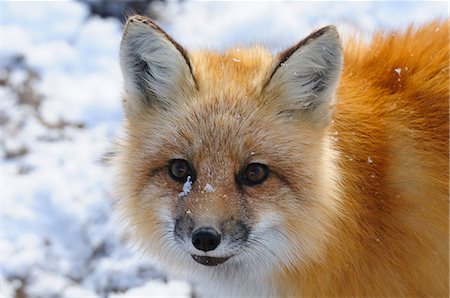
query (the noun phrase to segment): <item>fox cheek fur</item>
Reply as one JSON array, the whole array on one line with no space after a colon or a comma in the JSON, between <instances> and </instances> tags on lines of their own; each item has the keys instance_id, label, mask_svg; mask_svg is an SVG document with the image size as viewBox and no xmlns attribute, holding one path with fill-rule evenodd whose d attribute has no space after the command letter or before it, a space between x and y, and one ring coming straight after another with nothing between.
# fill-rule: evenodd
<instances>
[{"instance_id":1,"label":"fox cheek fur","mask_svg":"<svg viewBox=\"0 0 450 298\"><path fill-rule=\"evenodd\" d=\"M137 242L169 270L202 285L203 295L253 296L448 296L448 24L436 22L419 29L389 36L376 35L371 46L350 41L344 53L336 28L329 26L316 31L297 44L276 56L261 47L232 49L222 54L206 51L187 52L150 19L134 15L127 20L120 49L120 59L124 80L125 137L118 141L114 164L116 171L117 207ZM408 65L404 72L391 71L400 65Z\"/></svg>"}]
</instances>

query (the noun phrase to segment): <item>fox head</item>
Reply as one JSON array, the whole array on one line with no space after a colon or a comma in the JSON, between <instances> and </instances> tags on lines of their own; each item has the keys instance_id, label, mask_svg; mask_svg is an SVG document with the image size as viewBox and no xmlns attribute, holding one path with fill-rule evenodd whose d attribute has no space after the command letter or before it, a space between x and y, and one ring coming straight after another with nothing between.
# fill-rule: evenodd
<instances>
[{"instance_id":1,"label":"fox head","mask_svg":"<svg viewBox=\"0 0 450 298\"><path fill-rule=\"evenodd\" d=\"M297 44L278 55L273 55L263 48L234 49L222 54L211 52L187 52L157 25L146 17L134 16L127 21L121 44L120 58L124 81L125 136L119 141L116 165L118 171L116 186L119 198L118 208L129 224L129 228L145 250L179 273L204 273L215 276L228 275L234 268L249 275L275 271L284 268L296 268L320 257L325 242L330 238L329 229L337 204L332 195L336 179L331 160L333 156L326 132L330 123L335 91L342 67L342 52L338 35L334 27L325 27L313 33Z\"/></svg>"}]
</instances>

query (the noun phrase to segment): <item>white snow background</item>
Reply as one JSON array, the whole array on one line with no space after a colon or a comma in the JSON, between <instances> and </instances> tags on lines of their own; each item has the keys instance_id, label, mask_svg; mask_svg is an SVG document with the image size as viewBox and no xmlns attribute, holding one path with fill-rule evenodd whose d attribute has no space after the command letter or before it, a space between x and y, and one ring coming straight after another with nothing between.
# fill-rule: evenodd
<instances>
[{"instance_id":1,"label":"white snow background","mask_svg":"<svg viewBox=\"0 0 450 298\"><path fill-rule=\"evenodd\" d=\"M91 17L85 4L69 1L39 1L17 2L1 1L0 120L2 153L1 174L1 232L0 287L1 297L109 297L190 296L193 291L186 282L169 279L161 268L133 248L125 233L120 232L120 222L110 213L114 198L111 192L110 171L104 160L111 148L111 142L121 131L122 112L120 95L122 82L118 61L118 52L122 26L118 19ZM403 2L183 2L157 3L151 8L159 17L159 24L186 48L226 49L234 44L263 43L275 52L293 44L321 25L336 24L344 36L353 31L363 32L364 37L379 29L402 28L411 23L421 24L437 17L448 17L448 2Z\"/></svg>"}]
</instances>

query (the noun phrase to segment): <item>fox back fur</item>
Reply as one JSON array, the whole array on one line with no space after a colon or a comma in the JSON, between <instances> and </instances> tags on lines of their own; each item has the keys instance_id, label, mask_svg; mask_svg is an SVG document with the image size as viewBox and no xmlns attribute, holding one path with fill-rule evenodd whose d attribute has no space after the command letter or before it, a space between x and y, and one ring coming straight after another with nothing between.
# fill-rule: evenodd
<instances>
[{"instance_id":1,"label":"fox back fur","mask_svg":"<svg viewBox=\"0 0 450 298\"><path fill-rule=\"evenodd\" d=\"M127 20L121 45L121 65L124 77L125 135L118 143L114 164L117 170L116 188L119 199L117 207L144 250L161 261L167 270L192 281L198 294L206 296L449 296L449 187L448 183L449 89L449 33L447 21L437 21L419 28L411 26L407 30L376 34L369 43L350 39L342 45L336 29L331 26L320 29L280 54L274 55L262 47L235 48L223 53L207 51L186 51L150 19L134 15Z\"/></svg>"}]
</instances>

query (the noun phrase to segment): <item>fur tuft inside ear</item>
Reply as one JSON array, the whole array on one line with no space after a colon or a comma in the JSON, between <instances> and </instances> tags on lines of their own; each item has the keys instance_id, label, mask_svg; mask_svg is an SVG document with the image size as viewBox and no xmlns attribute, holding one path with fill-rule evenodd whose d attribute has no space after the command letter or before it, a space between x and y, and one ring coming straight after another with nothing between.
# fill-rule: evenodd
<instances>
[{"instance_id":1,"label":"fur tuft inside ear","mask_svg":"<svg viewBox=\"0 0 450 298\"><path fill-rule=\"evenodd\" d=\"M125 26L120 49L120 60L125 86L125 109L127 113L131 112L135 112L149 106L154 107L167 108L178 100L186 97L186 93L191 92L195 86L195 82L188 57L186 51L156 24L148 18L136 15L129 18Z\"/></svg>"},{"instance_id":2,"label":"fur tuft inside ear","mask_svg":"<svg viewBox=\"0 0 450 298\"><path fill-rule=\"evenodd\" d=\"M283 52L279 55L278 62L266 87L266 90L271 98L279 101L280 113L287 113L291 114L297 111L302 111L317 118L316 120L321 120L329 118L331 108L334 98L335 90L339 80L343 62L343 56L338 34L336 30L333 26L328 26L316 31L294 46Z\"/></svg>"}]
</instances>

